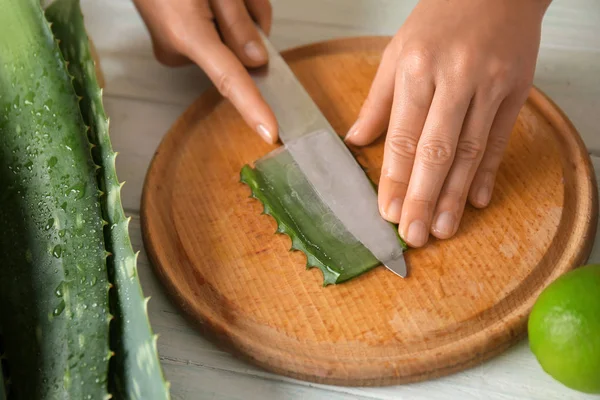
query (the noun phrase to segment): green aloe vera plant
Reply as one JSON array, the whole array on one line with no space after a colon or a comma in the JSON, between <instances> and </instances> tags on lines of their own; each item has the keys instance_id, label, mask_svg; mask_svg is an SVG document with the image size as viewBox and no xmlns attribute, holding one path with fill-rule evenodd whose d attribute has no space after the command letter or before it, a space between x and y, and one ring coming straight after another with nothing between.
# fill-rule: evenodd
<instances>
[{"instance_id":1,"label":"green aloe vera plant","mask_svg":"<svg viewBox=\"0 0 600 400\"><path fill-rule=\"evenodd\" d=\"M3 346L4 345L0 346L0 362L2 362L0 365L0 400L7 400L7 386L5 380L5 373L3 365L1 365L4 364L4 351ZM2 340L2 333L0 328L0 343L2 343L1 338Z\"/></svg>"},{"instance_id":2,"label":"green aloe vera plant","mask_svg":"<svg viewBox=\"0 0 600 400\"><path fill-rule=\"evenodd\" d=\"M240 172L241 182L247 184L251 190L251 196L261 201L263 205L263 213L272 216L277 222L277 233L289 235L292 243L291 249L303 252L307 259L307 268L317 267L323 274L323 282L324 286L346 282L376 267L381 264L370 251L351 234L335 216L321 199L294 161L290 153L283 148L255 162L254 169L246 164ZM398 235L398 239L405 250L407 246Z\"/></svg>"},{"instance_id":3,"label":"green aloe vera plant","mask_svg":"<svg viewBox=\"0 0 600 400\"><path fill-rule=\"evenodd\" d=\"M115 353L111 371L116 373L112 389L128 399L156 399L168 397L168 388L165 384L157 354L157 337L153 335L147 315L147 300L143 294L137 275L137 254L133 251L128 232L129 218L125 217L120 195L121 185L117 177L115 166L116 153L113 151L109 135L109 122L102 103L102 92L98 83L88 38L78 0L57 0L46 10L46 15L68 63L68 70L73 75L75 91L82 99L80 106L85 123L90 127L89 137L94 146L93 156L97 164L101 166L98 176L99 186L102 193L102 207L103 217L108 223L105 229L106 246L110 254L108 258L108 271L110 282L114 285L111 294L111 313L115 318L112 324L111 340L112 348Z\"/></svg>"},{"instance_id":4,"label":"green aloe vera plant","mask_svg":"<svg viewBox=\"0 0 600 400\"><path fill-rule=\"evenodd\" d=\"M106 381L108 376L109 344L108 278L106 272L106 254L103 237L103 224L93 161L77 97L74 91L61 54L38 3L30 0L0 0L0 141L0 185L3 189L1 197L0 222L3 228L0 239L3 261L0 270L0 319L11 376L11 393L22 399L60 398L65 391L80 399L107 397Z\"/></svg>"},{"instance_id":5,"label":"green aloe vera plant","mask_svg":"<svg viewBox=\"0 0 600 400\"><path fill-rule=\"evenodd\" d=\"M0 322L10 373L9 395L15 399L168 399L169 393L158 359L156 340L148 322L146 305L136 272L136 255L132 249L120 197L120 186L115 171L115 154L111 147L106 116L78 0L57 0L44 12L37 0L0 0L0 162L0 219L3 229L0 233Z\"/></svg>"},{"instance_id":6,"label":"green aloe vera plant","mask_svg":"<svg viewBox=\"0 0 600 400\"><path fill-rule=\"evenodd\" d=\"M6 389L4 379L4 378L1 373L0 376L0 400L5 400L7 399L6 394Z\"/></svg>"}]
</instances>

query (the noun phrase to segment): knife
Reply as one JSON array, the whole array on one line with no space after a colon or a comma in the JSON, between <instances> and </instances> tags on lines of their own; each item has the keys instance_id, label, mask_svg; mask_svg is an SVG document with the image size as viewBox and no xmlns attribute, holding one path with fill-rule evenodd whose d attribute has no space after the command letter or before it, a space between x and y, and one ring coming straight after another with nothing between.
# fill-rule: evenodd
<instances>
[{"instance_id":1,"label":"knife","mask_svg":"<svg viewBox=\"0 0 600 400\"><path fill-rule=\"evenodd\" d=\"M257 27L269 56L269 63L265 67L250 71L253 80L265 100L271 108L278 122L280 139L321 199L352 235L359 241L387 268L401 277L406 277L407 271L402 249L396 230L392 224L382 218L378 209L377 194L368 178L352 154L301 84L280 54L262 31Z\"/></svg>"}]
</instances>

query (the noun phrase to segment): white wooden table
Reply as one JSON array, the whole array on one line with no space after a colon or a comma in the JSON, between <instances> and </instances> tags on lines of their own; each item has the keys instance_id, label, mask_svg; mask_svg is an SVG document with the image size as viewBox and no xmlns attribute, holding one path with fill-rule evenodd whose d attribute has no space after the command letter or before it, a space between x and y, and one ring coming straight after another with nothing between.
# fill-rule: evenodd
<instances>
[{"instance_id":1,"label":"white wooden table","mask_svg":"<svg viewBox=\"0 0 600 400\"><path fill-rule=\"evenodd\" d=\"M139 266L144 292L151 297L149 312L153 328L159 335L159 351L165 372L172 385L172 398L177 399L253 400L314 399L343 400L350 399L495 399L499 400L520 399L560 400L599 398L581 394L563 387L543 372L531 353L526 340L494 359L462 373L422 383L380 388L348 388L317 385L276 376L242 362L219 350L195 331L169 301L149 266L140 236L139 209L143 179L152 156L159 142L174 121L209 84L198 68L169 69L161 66L155 61L144 25L130 0L82 0L89 31L98 49L106 78L105 103L111 119L111 135L114 146L120 153L117 164L119 179L127 181L123 194L124 207L132 218L131 233L134 246L142 251ZM555 0L546 16L535 84L552 97L572 120L586 141L596 166L600 168L600 0ZM336 37L370 34L394 34L417 0L271 0L274 7L273 43L280 49ZM590 262L600 262L600 246L595 246Z\"/></svg>"}]
</instances>

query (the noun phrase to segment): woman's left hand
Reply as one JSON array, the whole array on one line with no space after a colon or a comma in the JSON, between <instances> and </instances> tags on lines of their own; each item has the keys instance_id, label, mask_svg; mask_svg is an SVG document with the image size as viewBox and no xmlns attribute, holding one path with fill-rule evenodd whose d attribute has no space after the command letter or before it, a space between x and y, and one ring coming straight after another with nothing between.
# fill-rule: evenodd
<instances>
[{"instance_id":1,"label":"woman's left hand","mask_svg":"<svg viewBox=\"0 0 600 400\"><path fill-rule=\"evenodd\" d=\"M411 247L421 247L427 242L430 233L441 239L451 238L458 229L467 199L476 207L486 207L490 201L497 172L514 123L531 87L540 40L541 22L549 0L457 0L453 1L421 0L386 49L369 94L356 123L347 136L346 143L365 146L387 131L382 170L379 186L379 208L383 217L399 225L399 233Z\"/></svg>"}]
</instances>

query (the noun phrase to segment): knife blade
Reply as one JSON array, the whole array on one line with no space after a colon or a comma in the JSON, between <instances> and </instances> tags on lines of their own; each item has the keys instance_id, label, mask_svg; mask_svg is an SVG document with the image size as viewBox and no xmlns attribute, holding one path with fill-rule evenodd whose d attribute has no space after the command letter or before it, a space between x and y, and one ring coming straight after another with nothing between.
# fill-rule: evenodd
<instances>
[{"instance_id":1,"label":"knife blade","mask_svg":"<svg viewBox=\"0 0 600 400\"><path fill-rule=\"evenodd\" d=\"M377 194L368 178L352 154L309 95L288 65L263 32L258 28L269 56L269 63L264 67L250 72L253 80L263 97L274 113L278 122L280 139L319 196L351 234L355 236L387 269L402 277L406 277L407 271L402 248L395 229L390 223L382 218L378 209Z\"/></svg>"}]
</instances>

